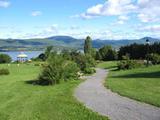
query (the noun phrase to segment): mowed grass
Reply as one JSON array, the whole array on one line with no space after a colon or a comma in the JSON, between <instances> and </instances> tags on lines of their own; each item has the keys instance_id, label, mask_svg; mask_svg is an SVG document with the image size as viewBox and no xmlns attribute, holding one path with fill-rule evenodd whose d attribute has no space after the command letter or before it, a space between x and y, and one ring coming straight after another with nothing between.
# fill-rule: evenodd
<instances>
[{"instance_id":1,"label":"mowed grass","mask_svg":"<svg viewBox=\"0 0 160 120\"><path fill-rule=\"evenodd\" d=\"M109 61L105 62L101 62L98 64L97 65L98 68L101 68L111 70L116 68L117 66L118 61Z\"/></svg>"},{"instance_id":2,"label":"mowed grass","mask_svg":"<svg viewBox=\"0 0 160 120\"><path fill-rule=\"evenodd\" d=\"M126 96L130 98L135 99L139 101L147 103L160 107L160 65L155 65L157 66L151 66L147 68L146 67L129 70L124 70L119 71L113 70L110 71L107 79L106 80L105 86L110 89L114 92L116 92L123 96ZM112 64L107 62L102 64L98 66L103 66L102 68L106 67L111 65ZM113 63L112 65L114 65Z\"/></svg>"},{"instance_id":3,"label":"mowed grass","mask_svg":"<svg viewBox=\"0 0 160 120\"><path fill-rule=\"evenodd\" d=\"M40 67L36 66L32 64L26 65L20 65L19 67L16 65L12 65L11 63L11 66L4 65L0 65L0 68L9 68L10 72L10 76L0 76L0 120L107 120L107 118L99 115L89 110L77 101L73 96L73 92L74 88L81 82L78 80L72 80L72 81L53 86L41 86L29 84L27 81L35 80L37 77L40 71Z\"/></svg>"}]
</instances>

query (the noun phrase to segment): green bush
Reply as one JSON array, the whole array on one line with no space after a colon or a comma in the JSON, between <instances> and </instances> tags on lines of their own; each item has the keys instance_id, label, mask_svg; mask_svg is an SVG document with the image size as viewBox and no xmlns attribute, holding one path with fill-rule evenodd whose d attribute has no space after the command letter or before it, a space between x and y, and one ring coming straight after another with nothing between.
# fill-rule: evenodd
<instances>
[{"instance_id":1,"label":"green bush","mask_svg":"<svg viewBox=\"0 0 160 120\"><path fill-rule=\"evenodd\" d=\"M118 63L117 64L119 70L123 70L136 68L141 67L143 64L142 63L135 60L123 60Z\"/></svg>"},{"instance_id":2,"label":"green bush","mask_svg":"<svg viewBox=\"0 0 160 120\"><path fill-rule=\"evenodd\" d=\"M87 71L93 67L95 67L96 63L94 59L91 55L87 54L83 54L79 53L80 54L74 54L76 55L72 56L72 60L76 62L80 69L84 74L89 74L87 73L89 72L86 73L86 71Z\"/></svg>"},{"instance_id":3,"label":"green bush","mask_svg":"<svg viewBox=\"0 0 160 120\"><path fill-rule=\"evenodd\" d=\"M130 56L131 55L127 54L122 56L122 60L130 60Z\"/></svg>"},{"instance_id":4,"label":"green bush","mask_svg":"<svg viewBox=\"0 0 160 120\"><path fill-rule=\"evenodd\" d=\"M8 69L0 69L0 75L9 75L10 74Z\"/></svg>"},{"instance_id":5,"label":"green bush","mask_svg":"<svg viewBox=\"0 0 160 120\"><path fill-rule=\"evenodd\" d=\"M95 60L91 55L87 54L85 56L85 61L88 65L88 67L95 67L96 65L96 61Z\"/></svg>"},{"instance_id":6,"label":"green bush","mask_svg":"<svg viewBox=\"0 0 160 120\"><path fill-rule=\"evenodd\" d=\"M11 61L11 57L9 55L5 54L0 54L0 63L10 63Z\"/></svg>"},{"instance_id":7,"label":"green bush","mask_svg":"<svg viewBox=\"0 0 160 120\"><path fill-rule=\"evenodd\" d=\"M72 61L66 61L64 66L63 67L63 77L64 81L66 81L72 79L78 79L78 75L79 69L78 65L74 62Z\"/></svg>"},{"instance_id":8,"label":"green bush","mask_svg":"<svg viewBox=\"0 0 160 120\"><path fill-rule=\"evenodd\" d=\"M92 74L96 72L97 71L93 68L85 68L84 71L85 74Z\"/></svg>"},{"instance_id":9,"label":"green bush","mask_svg":"<svg viewBox=\"0 0 160 120\"><path fill-rule=\"evenodd\" d=\"M44 53L42 53L36 58L39 60L45 61L46 57Z\"/></svg>"},{"instance_id":10,"label":"green bush","mask_svg":"<svg viewBox=\"0 0 160 120\"><path fill-rule=\"evenodd\" d=\"M68 61L64 59L61 55L53 54L51 54L48 60L48 64L47 65L43 67L43 71L42 72L39 76L39 80L40 84L44 85L48 85L49 83L49 85L58 84L62 81L67 81L71 79L76 79L78 78L78 74L79 68L78 68L76 63L72 61Z\"/></svg>"},{"instance_id":11,"label":"green bush","mask_svg":"<svg viewBox=\"0 0 160 120\"><path fill-rule=\"evenodd\" d=\"M150 62L151 60L152 64L160 64L160 55L155 53L151 53L153 54L149 54L149 57L148 55Z\"/></svg>"},{"instance_id":12,"label":"green bush","mask_svg":"<svg viewBox=\"0 0 160 120\"><path fill-rule=\"evenodd\" d=\"M98 50L96 54L96 59L99 60L107 61L116 60L118 56L117 57L117 53L114 49L113 50L111 46L107 46L107 45L103 47Z\"/></svg>"},{"instance_id":13,"label":"green bush","mask_svg":"<svg viewBox=\"0 0 160 120\"><path fill-rule=\"evenodd\" d=\"M61 56L56 55L52 54L51 54L48 60L48 63L45 67L44 65L42 72L39 76L40 84L52 84L50 85L55 84L59 84L61 79L63 78L62 75L63 71L62 67L63 69L63 65L62 65L64 61Z\"/></svg>"}]
</instances>

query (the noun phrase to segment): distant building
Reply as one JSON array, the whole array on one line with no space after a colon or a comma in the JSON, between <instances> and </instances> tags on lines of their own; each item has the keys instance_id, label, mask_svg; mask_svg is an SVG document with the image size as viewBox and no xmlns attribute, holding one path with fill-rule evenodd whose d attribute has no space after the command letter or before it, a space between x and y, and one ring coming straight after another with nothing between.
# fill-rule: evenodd
<instances>
[{"instance_id":1,"label":"distant building","mask_svg":"<svg viewBox=\"0 0 160 120\"><path fill-rule=\"evenodd\" d=\"M28 56L22 52L20 52L22 53L17 56L17 61L22 63L28 61Z\"/></svg>"}]
</instances>

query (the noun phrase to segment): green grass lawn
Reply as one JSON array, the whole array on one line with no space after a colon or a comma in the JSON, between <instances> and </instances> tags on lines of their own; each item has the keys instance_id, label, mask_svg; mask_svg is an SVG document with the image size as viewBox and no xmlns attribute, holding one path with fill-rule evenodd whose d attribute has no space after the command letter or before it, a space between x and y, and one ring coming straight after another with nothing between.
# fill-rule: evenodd
<instances>
[{"instance_id":1,"label":"green grass lawn","mask_svg":"<svg viewBox=\"0 0 160 120\"><path fill-rule=\"evenodd\" d=\"M117 62L119 61L109 61L105 62L99 62L101 63L97 64L97 67L105 69L109 69L110 70L114 69L117 65Z\"/></svg>"},{"instance_id":2,"label":"green grass lawn","mask_svg":"<svg viewBox=\"0 0 160 120\"><path fill-rule=\"evenodd\" d=\"M127 96L127 97L131 98L144 102L160 107L160 65L155 65L157 66L151 66L147 68L146 67L129 70L125 70L117 71L111 70L105 84L106 86L107 87L113 91L118 93L123 96ZM109 66L111 66L111 62L104 62L106 63L101 63L99 66L102 68L106 68ZM114 66L115 66L113 62L112 64Z\"/></svg>"},{"instance_id":3,"label":"green grass lawn","mask_svg":"<svg viewBox=\"0 0 160 120\"><path fill-rule=\"evenodd\" d=\"M8 67L7 65L0 65L0 68L9 68L10 71L10 75L6 76L0 76L0 120L107 120L107 118L99 115L98 114L91 111L86 108L76 100L73 96L73 92L74 88L81 82L77 80L74 80L69 82L54 86L41 86L29 84L27 81L35 80L37 77L40 71L40 67L31 64L29 65L20 65L19 67L16 65L12 65Z\"/></svg>"}]
</instances>

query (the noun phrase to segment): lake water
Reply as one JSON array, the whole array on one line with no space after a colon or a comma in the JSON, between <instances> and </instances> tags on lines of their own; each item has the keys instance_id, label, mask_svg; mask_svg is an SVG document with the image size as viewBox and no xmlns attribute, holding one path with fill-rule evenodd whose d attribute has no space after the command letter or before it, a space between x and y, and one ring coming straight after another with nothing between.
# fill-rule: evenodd
<instances>
[{"instance_id":1,"label":"lake water","mask_svg":"<svg viewBox=\"0 0 160 120\"><path fill-rule=\"evenodd\" d=\"M34 58L38 56L40 54L44 52L42 51L23 51L24 55L25 53L28 57L28 59ZM17 60L17 56L22 53L22 52L18 51L11 51L7 52L0 52L1 53L8 54L12 59L12 61L16 61Z\"/></svg>"}]
</instances>

